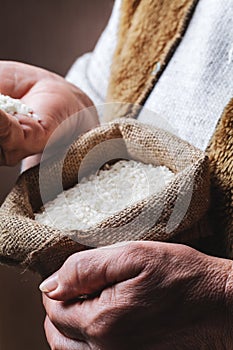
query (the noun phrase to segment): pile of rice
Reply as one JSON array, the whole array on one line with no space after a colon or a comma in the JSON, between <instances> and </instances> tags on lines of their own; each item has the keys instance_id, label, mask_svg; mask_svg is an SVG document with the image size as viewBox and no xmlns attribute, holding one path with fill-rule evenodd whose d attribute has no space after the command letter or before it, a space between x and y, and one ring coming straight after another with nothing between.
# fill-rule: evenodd
<instances>
[{"instance_id":1,"label":"pile of rice","mask_svg":"<svg viewBox=\"0 0 233 350\"><path fill-rule=\"evenodd\" d=\"M84 178L74 187L60 194L52 201L45 204L43 211L35 214L35 220L42 224L63 230L87 229L94 225L99 223L111 215L115 214L121 210L146 198L147 197L160 191L171 181L174 175L166 166L155 166L131 160L127 161L122 160L105 170L101 170L96 174Z\"/></svg>"},{"instance_id":2,"label":"pile of rice","mask_svg":"<svg viewBox=\"0 0 233 350\"><path fill-rule=\"evenodd\" d=\"M32 108L29 107L21 102L21 100L12 98L9 96L5 96L7 95L0 94L0 109L12 115L19 114L25 115L31 117L35 117L35 115L33 112Z\"/></svg>"}]
</instances>

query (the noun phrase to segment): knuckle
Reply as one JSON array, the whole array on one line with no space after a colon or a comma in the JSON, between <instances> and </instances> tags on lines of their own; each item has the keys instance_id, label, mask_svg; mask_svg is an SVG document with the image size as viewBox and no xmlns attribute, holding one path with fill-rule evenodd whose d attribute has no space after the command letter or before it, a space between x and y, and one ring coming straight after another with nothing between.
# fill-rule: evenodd
<instances>
[{"instance_id":1,"label":"knuckle","mask_svg":"<svg viewBox=\"0 0 233 350\"><path fill-rule=\"evenodd\" d=\"M51 309L48 313L48 316L50 320L53 324L57 324L57 318L55 312L52 310Z\"/></svg>"},{"instance_id":2,"label":"knuckle","mask_svg":"<svg viewBox=\"0 0 233 350\"><path fill-rule=\"evenodd\" d=\"M57 340L55 338L53 341L49 343L51 350L69 350L60 344L57 344Z\"/></svg>"},{"instance_id":3,"label":"knuckle","mask_svg":"<svg viewBox=\"0 0 233 350\"><path fill-rule=\"evenodd\" d=\"M76 253L68 257L60 271L62 274L62 272L66 272L67 269L71 269L70 268L75 266L79 260L78 257L78 253Z\"/></svg>"},{"instance_id":4,"label":"knuckle","mask_svg":"<svg viewBox=\"0 0 233 350\"><path fill-rule=\"evenodd\" d=\"M133 253L138 252L138 251L143 249L143 243L138 241L134 241L132 242L128 242L130 243L126 245L125 248L128 253Z\"/></svg>"},{"instance_id":5,"label":"knuckle","mask_svg":"<svg viewBox=\"0 0 233 350\"><path fill-rule=\"evenodd\" d=\"M140 261L141 263L142 259L142 256L146 256L145 252L145 248L143 244L144 243L138 242L132 242L127 245L126 245L123 253L125 254L128 259L134 259L131 261L136 261L134 262Z\"/></svg>"},{"instance_id":6,"label":"knuckle","mask_svg":"<svg viewBox=\"0 0 233 350\"><path fill-rule=\"evenodd\" d=\"M90 317L86 317L85 320L83 320L82 324L78 327L81 332L89 337L94 337L94 332L92 332L92 328L95 328L96 325L94 320L93 317L89 316Z\"/></svg>"},{"instance_id":7,"label":"knuckle","mask_svg":"<svg viewBox=\"0 0 233 350\"><path fill-rule=\"evenodd\" d=\"M58 324L59 320L58 318L59 312L56 308L52 307L49 307L51 308L47 308L49 309L45 311L47 311L47 315L49 319L52 324Z\"/></svg>"},{"instance_id":8,"label":"knuckle","mask_svg":"<svg viewBox=\"0 0 233 350\"><path fill-rule=\"evenodd\" d=\"M45 319L44 323L44 327L47 340L49 345L51 349L52 350L67 350L61 343L57 335L52 331L50 326L49 325L50 322L48 316Z\"/></svg>"},{"instance_id":9,"label":"knuckle","mask_svg":"<svg viewBox=\"0 0 233 350\"><path fill-rule=\"evenodd\" d=\"M44 321L44 326L43 324L45 335L46 337L48 342L49 342L48 329L48 325L47 316Z\"/></svg>"},{"instance_id":10,"label":"knuckle","mask_svg":"<svg viewBox=\"0 0 233 350\"><path fill-rule=\"evenodd\" d=\"M96 338L98 331L98 321L97 323L98 316L95 316L91 313L88 314L85 314L85 318L83 317L81 322L78 321L78 325L77 323L76 328L82 335L84 335L89 338Z\"/></svg>"},{"instance_id":11,"label":"knuckle","mask_svg":"<svg viewBox=\"0 0 233 350\"><path fill-rule=\"evenodd\" d=\"M104 336L105 331L106 327L106 324L104 328L104 321L100 321L102 322L95 322L87 326L85 332L90 338L95 339L102 339Z\"/></svg>"},{"instance_id":12,"label":"knuckle","mask_svg":"<svg viewBox=\"0 0 233 350\"><path fill-rule=\"evenodd\" d=\"M48 302L48 298L44 293L42 296L42 302L45 309L47 311Z\"/></svg>"},{"instance_id":13,"label":"knuckle","mask_svg":"<svg viewBox=\"0 0 233 350\"><path fill-rule=\"evenodd\" d=\"M142 273L144 270L144 272L148 272L152 269L154 269L154 267L159 259L158 258L162 253L161 251L160 253L160 248L155 245L152 248L151 245L146 242L140 241L136 241L134 242L130 242L129 246L124 247L126 248L124 252L125 261L128 260L132 266L134 266L136 274L138 275Z\"/></svg>"},{"instance_id":14,"label":"knuckle","mask_svg":"<svg viewBox=\"0 0 233 350\"><path fill-rule=\"evenodd\" d=\"M106 310L107 311L100 312L91 322L90 321L86 327L85 332L89 337L93 339L100 340L106 338L107 338L113 323L112 313L111 313Z\"/></svg>"},{"instance_id":15,"label":"knuckle","mask_svg":"<svg viewBox=\"0 0 233 350\"><path fill-rule=\"evenodd\" d=\"M91 266L90 261L90 260L86 258L86 252L82 252L84 253L77 253L69 257L65 263L63 273L65 273L68 277L70 274L76 279L74 280L79 281L80 275L80 271L81 273L82 279L85 280L87 279L93 267Z\"/></svg>"}]
</instances>

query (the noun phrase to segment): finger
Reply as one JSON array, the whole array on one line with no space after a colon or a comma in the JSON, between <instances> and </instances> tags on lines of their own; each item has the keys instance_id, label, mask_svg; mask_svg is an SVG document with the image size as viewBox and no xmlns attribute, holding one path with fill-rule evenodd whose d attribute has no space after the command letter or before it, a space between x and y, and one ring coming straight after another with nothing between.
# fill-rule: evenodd
<instances>
[{"instance_id":1,"label":"finger","mask_svg":"<svg viewBox=\"0 0 233 350\"><path fill-rule=\"evenodd\" d=\"M16 117L24 133L25 142L26 141L31 138L33 139L33 153L38 150L42 150L47 140L48 136L47 137L47 132L44 128L42 124L40 119L35 119L24 115L20 115L18 114L14 116Z\"/></svg>"},{"instance_id":2,"label":"finger","mask_svg":"<svg viewBox=\"0 0 233 350\"><path fill-rule=\"evenodd\" d=\"M82 341L73 340L65 337L59 332L49 319L50 318L46 317L44 325L46 337L51 349L62 350L90 350L90 348L88 344Z\"/></svg>"},{"instance_id":3,"label":"finger","mask_svg":"<svg viewBox=\"0 0 233 350\"><path fill-rule=\"evenodd\" d=\"M138 257L137 259L141 243L137 242L125 244L124 246L110 246L104 249L98 249L86 251L74 254L65 262L61 269L41 284L40 288L42 292L46 293L52 299L64 301L68 301L83 295L92 295L100 292L109 286L135 277L140 274L144 267L143 263Z\"/></svg>"},{"instance_id":4,"label":"finger","mask_svg":"<svg viewBox=\"0 0 233 350\"><path fill-rule=\"evenodd\" d=\"M21 145L24 138L24 132L16 118L8 114L1 110L0 111L0 165L10 165L8 166L15 165L21 158L21 149L17 146Z\"/></svg>"},{"instance_id":5,"label":"finger","mask_svg":"<svg viewBox=\"0 0 233 350\"><path fill-rule=\"evenodd\" d=\"M87 333L89 329L89 325L93 324L93 320L97 317L96 316L99 312L98 305L88 300L85 304L80 302L66 303L58 301L53 300L49 298L44 294L43 297L43 303L46 313L50 320L60 333L66 337L71 339L85 342L88 337Z\"/></svg>"},{"instance_id":6,"label":"finger","mask_svg":"<svg viewBox=\"0 0 233 350\"><path fill-rule=\"evenodd\" d=\"M47 73L44 69L28 65L24 63L8 61L0 61L0 93L11 96L13 98L19 99L23 97L33 86L40 78L42 79Z\"/></svg>"},{"instance_id":7,"label":"finger","mask_svg":"<svg viewBox=\"0 0 233 350\"><path fill-rule=\"evenodd\" d=\"M1 156L1 164L13 165L23 158L30 155L35 153L39 153L43 147L46 141L46 132L38 121L31 118L27 116L21 115L12 116L1 110L0 111L0 134Z\"/></svg>"},{"instance_id":8,"label":"finger","mask_svg":"<svg viewBox=\"0 0 233 350\"><path fill-rule=\"evenodd\" d=\"M102 292L100 297L85 300L83 302L75 300L71 302L64 302L53 300L48 297L44 294L43 297L43 301L46 312L50 320L60 333L70 339L77 340L86 342L91 341L91 347L95 344L98 339L104 341L104 337L106 337L106 331L110 329L115 320L117 320L119 314L126 313L129 308L129 300L131 295L130 291L127 298L126 293L128 286L131 290L135 289L132 279L115 286L107 289ZM119 290L125 285L122 291ZM135 315L136 320L139 318Z\"/></svg>"},{"instance_id":9,"label":"finger","mask_svg":"<svg viewBox=\"0 0 233 350\"><path fill-rule=\"evenodd\" d=\"M8 114L2 110L0 110L0 140L4 140L8 137L10 133L10 129L12 124L12 117Z\"/></svg>"},{"instance_id":10,"label":"finger","mask_svg":"<svg viewBox=\"0 0 233 350\"><path fill-rule=\"evenodd\" d=\"M18 144L24 137L24 132L21 123L23 124L20 119L21 118L25 121L27 117L27 119L31 119L31 118L24 116L20 116L20 118L19 118L14 115L14 116L0 109L0 140L1 144L9 144L9 148L13 149L17 143ZM35 121L32 122L35 123Z\"/></svg>"},{"instance_id":11,"label":"finger","mask_svg":"<svg viewBox=\"0 0 233 350\"><path fill-rule=\"evenodd\" d=\"M15 117L17 120L20 126L23 133L24 141L24 158L32 155L42 153L43 150L46 144L47 140L49 136L49 132L45 129L41 122L41 119L38 117L34 118L20 114L16 114ZM22 149L22 145L20 145L21 147Z\"/></svg>"}]
</instances>

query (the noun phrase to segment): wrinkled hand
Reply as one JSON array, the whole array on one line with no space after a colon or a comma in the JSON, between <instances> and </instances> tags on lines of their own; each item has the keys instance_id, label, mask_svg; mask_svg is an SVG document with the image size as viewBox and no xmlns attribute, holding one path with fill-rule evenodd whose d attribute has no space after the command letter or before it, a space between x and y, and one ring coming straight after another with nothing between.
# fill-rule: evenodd
<instances>
[{"instance_id":1,"label":"wrinkled hand","mask_svg":"<svg viewBox=\"0 0 233 350\"><path fill-rule=\"evenodd\" d=\"M232 261L210 257L196 251L186 246L166 243L146 242L132 242L121 246L114 246L82 252L75 254L68 259L60 270L42 284L41 288L44 292L43 299L47 314L45 325L46 335L52 350L62 350L99 349L103 350L128 349L138 350L189 349L233 349L229 324L228 313L232 313L232 288L231 277ZM89 299L81 301L77 298L83 295L89 295Z\"/></svg>"},{"instance_id":2,"label":"wrinkled hand","mask_svg":"<svg viewBox=\"0 0 233 350\"><path fill-rule=\"evenodd\" d=\"M30 155L41 153L50 137L60 123L72 115L86 108L93 106L92 101L83 92L73 85L67 82L64 78L43 69L16 62L12 62L0 61L0 93L19 99L24 103L33 109L34 113L39 116L39 121L22 115L15 117L0 110L0 134L1 158L0 165L14 165L24 158ZM79 129L81 133L85 132L98 124L98 118L96 113L92 109L91 113L80 114L77 119L75 128ZM69 124L58 138L62 137L67 133L72 132L74 125L69 126Z\"/></svg>"}]
</instances>

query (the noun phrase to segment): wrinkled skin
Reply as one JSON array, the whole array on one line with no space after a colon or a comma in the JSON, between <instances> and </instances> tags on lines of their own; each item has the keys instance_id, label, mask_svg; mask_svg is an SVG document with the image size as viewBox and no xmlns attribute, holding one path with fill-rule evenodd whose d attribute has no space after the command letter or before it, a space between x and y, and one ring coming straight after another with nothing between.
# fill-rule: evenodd
<instances>
[{"instance_id":1,"label":"wrinkled skin","mask_svg":"<svg viewBox=\"0 0 233 350\"><path fill-rule=\"evenodd\" d=\"M104 350L127 349L139 350L188 349L233 349L232 330L232 261L211 257L183 245L152 242L131 242L124 245L112 246L78 253L71 256L59 271L52 276L49 284L42 285L44 305L47 313L45 324L45 330L48 341L52 350L76 350L99 349ZM85 300L77 299L81 295L93 296Z\"/></svg>"},{"instance_id":2,"label":"wrinkled skin","mask_svg":"<svg viewBox=\"0 0 233 350\"><path fill-rule=\"evenodd\" d=\"M18 115L14 117L0 110L0 139L1 153L0 165L14 165L24 158L34 154L40 154L43 150L51 135L60 123L75 113L94 106L92 102L80 89L69 83L63 78L53 73L47 71L43 69L16 62L0 61L0 93L19 99L33 109L34 113L38 115L39 120L35 120L22 115ZM98 124L98 119L96 111L92 108L90 113L80 114L77 118L76 125L71 125L67 124L62 133L57 137L62 138L67 135L75 129L80 129L80 133L85 132Z\"/></svg>"}]
</instances>

